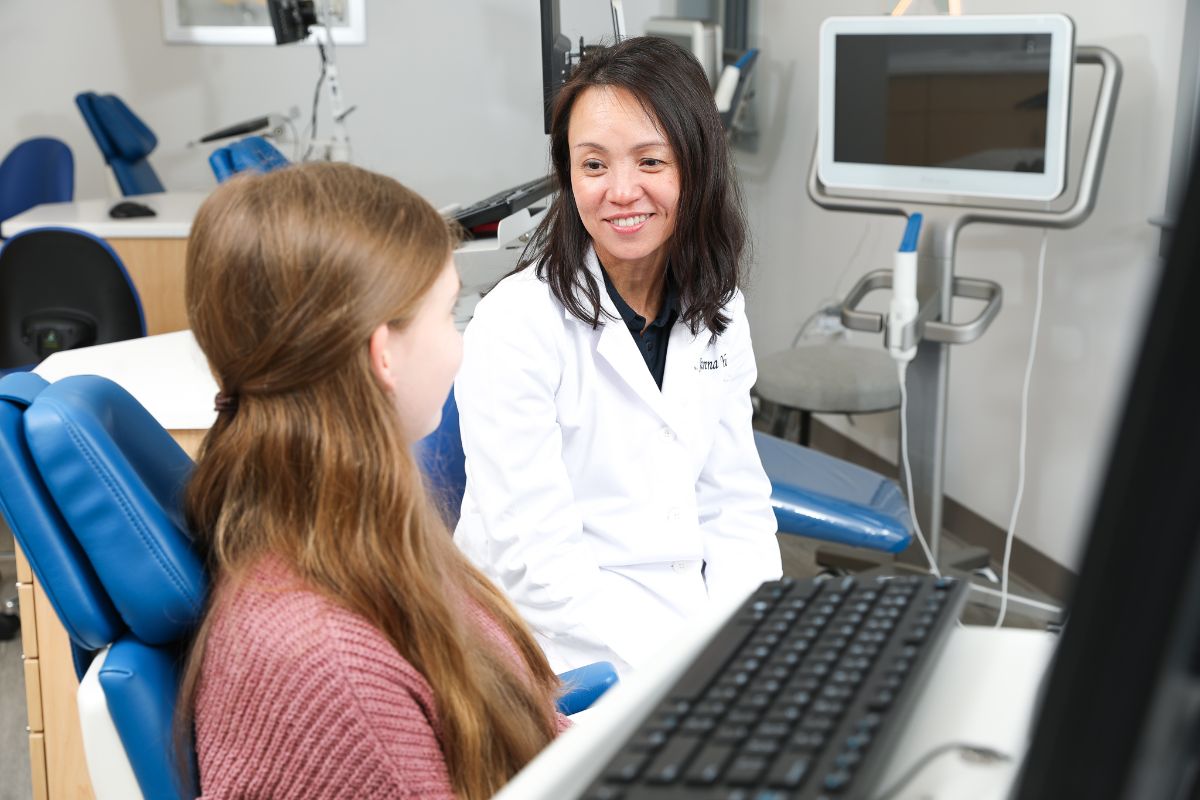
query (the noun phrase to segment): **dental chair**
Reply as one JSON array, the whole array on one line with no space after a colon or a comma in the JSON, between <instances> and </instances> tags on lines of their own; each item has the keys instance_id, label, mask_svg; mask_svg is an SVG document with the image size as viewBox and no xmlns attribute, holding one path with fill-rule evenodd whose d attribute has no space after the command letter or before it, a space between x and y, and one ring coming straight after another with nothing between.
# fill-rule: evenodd
<instances>
[{"instance_id":1,"label":"dental chair","mask_svg":"<svg viewBox=\"0 0 1200 800\"><path fill-rule=\"evenodd\" d=\"M152 130L115 95L100 95L91 91L85 91L75 96L75 101L122 195L127 196L164 192L164 186L148 160L149 156L157 146L157 139Z\"/></svg>"},{"instance_id":2,"label":"dental chair","mask_svg":"<svg viewBox=\"0 0 1200 800\"><path fill-rule=\"evenodd\" d=\"M12 528L40 584L71 639L79 685L78 706L89 773L98 800L195 797L197 785L179 786L172 725L182 649L203 611L208 586L203 564L193 549L180 504L181 493L192 468L191 459L137 401L114 382L95 376L74 376L51 385L33 373L17 372L0 379L0 510ZM599 664L561 676L565 686L579 689L559 703L566 714L586 706L616 680L611 666Z\"/></svg>"}]
</instances>

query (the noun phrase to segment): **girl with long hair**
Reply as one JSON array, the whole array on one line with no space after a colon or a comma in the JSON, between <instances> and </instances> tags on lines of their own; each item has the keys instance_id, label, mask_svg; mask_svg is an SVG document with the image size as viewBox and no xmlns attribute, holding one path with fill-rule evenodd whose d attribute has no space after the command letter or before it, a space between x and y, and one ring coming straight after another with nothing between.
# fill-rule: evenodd
<instances>
[{"instance_id":1,"label":"girl with long hair","mask_svg":"<svg viewBox=\"0 0 1200 800\"><path fill-rule=\"evenodd\" d=\"M201 208L192 228L187 257L186 294L190 325L219 385L218 418L204 440L185 500L187 517L212 576L213 591L184 669L178 718L182 730L193 729L203 798L489 797L547 744L566 723L553 709L558 683L541 651L506 598L460 555L427 492L410 447L435 428L462 354L452 314L460 283L452 260L453 232L428 203L393 180L347 165L306 163L268 174L236 178L219 187Z\"/></svg>"}]
</instances>

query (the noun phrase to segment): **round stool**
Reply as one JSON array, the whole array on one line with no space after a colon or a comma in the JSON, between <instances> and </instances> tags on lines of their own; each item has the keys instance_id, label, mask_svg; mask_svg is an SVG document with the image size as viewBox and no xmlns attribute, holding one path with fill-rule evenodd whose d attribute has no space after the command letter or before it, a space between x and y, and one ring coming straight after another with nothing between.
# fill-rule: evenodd
<instances>
[{"instance_id":1,"label":"round stool","mask_svg":"<svg viewBox=\"0 0 1200 800\"><path fill-rule=\"evenodd\" d=\"M805 446L809 443L812 413L860 414L882 412L900 407L900 396L896 365L885 350L838 343L812 343L769 355L758 360L758 377L754 392L763 400L785 411L782 419L776 413L772 430L775 435L795 439ZM788 436L788 424L798 411L799 417L799 436Z\"/></svg>"}]
</instances>

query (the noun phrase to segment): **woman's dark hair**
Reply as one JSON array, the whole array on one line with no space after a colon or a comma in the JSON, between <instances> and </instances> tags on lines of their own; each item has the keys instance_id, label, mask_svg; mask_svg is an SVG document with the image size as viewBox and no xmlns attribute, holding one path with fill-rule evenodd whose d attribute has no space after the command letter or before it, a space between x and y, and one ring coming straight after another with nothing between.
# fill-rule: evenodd
<instances>
[{"instance_id":1,"label":"woman's dark hair","mask_svg":"<svg viewBox=\"0 0 1200 800\"><path fill-rule=\"evenodd\" d=\"M522 257L516 271L535 266L538 277L548 282L555 297L577 318L597 328L602 311L599 285L584 263L591 240L581 220L572 188L568 132L571 111L579 97L591 87L623 88L633 95L665 136L679 168L680 192L674 230L668 242L668 268L678 290L682 319L696 335L702 325L718 336L730 322L723 309L738 287L746 235L744 216L722 125L706 75L692 54L667 39L641 36L594 52L578 67L559 92L552 109L550 155L560 191Z\"/></svg>"}]
</instances>

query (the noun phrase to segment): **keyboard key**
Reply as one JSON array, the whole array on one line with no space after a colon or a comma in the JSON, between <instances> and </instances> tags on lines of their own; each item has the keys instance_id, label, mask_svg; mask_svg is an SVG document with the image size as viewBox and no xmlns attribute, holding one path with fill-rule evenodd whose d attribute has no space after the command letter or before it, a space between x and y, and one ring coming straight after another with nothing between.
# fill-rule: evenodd
<instances>
[{"instance_id":1,"label":"keyboard key","mask_svg":"<svg viewBox=\"0 0 1200 800\"><path fill-rule=\"evenodd\" d=\"M799 787L809 772L811 761L808 756L795 754L796 755L786 755L778 760L769 772L766 781L768 785L777 788L795 789Z\"/></svg>"},{"instance_id":2,"label":"keyboard key","mask_svg":"<svg viewBox=\"0 0 1200 800\"><path fill-rule=\"evenodd\" d=\"M625 783L630 783L636 779L648 760L648 755L644 753L634 753L626 752L618 755L605 772L605 778L610 781Z\"/></svg>"},{"instance_id":3,"label":"keyboard key","mask_svg":"<svg viewBox=\"0 0 1200 800\"><path fill-rule=\"evenodd\" d=\"M739 755L730 766L724 777L726 783L737 786L747 786L757 783L767 765L767 760L761 756Z\"/></svg>"},{"instance_id":4,"label":"keyboard key","mask_svg":"<svg viewBox=\"0 0 1200 800\"><path fill-rule=\"evenodd\" d=\"M758 756L772 756L780 750L781 746L778 740L766 738L753 738L746 742L741 749L742 754Z\"/></svg>"},{"instance_id":5,"label":"keyboard key","mask_svg":"<svg viewBox=\"0 0 1200 800\"><path fill-rule=\"evenodd\" d=\"M712 785L719 779L726 764L733 753L734 748L730 745L710 744L703 748L689 767L685 776L685 782L696 785Z\"/></svg>"},{"instance_id":6,"label":"keyboard key","mask_svg":"<svg viewBox=\"0 0 1200 800\"><path fill-rule=\"evenodd\" d=\"M812 752L822 749L826 743L827 739L824 733L816 731L802 730L793 737L789 743L789 749Z\"/></svg>"},{"instance_id":7,"label":"keyboard key","mask_svg":"<svg viewBox=\"0 0 1200 800\"><path fill-rule=\"evenodd\" d=\"M707 716L692 716L685 721L682 726L682 732L690 734L704 734L711 730L716 726L716 722L715 718Z\"/></svg>"},{"instance_id":8,"label":"keyboard key","mask_svg":"<svg viewBox=\"0 0 1200 800\"><path fill-rule=\"evenodd\" d=\"M664 745L668 737L663 731L646 731L635 737L630 743L629 747L631 750L644 751L653 751Z\"/></svg>"},{"instance_id":9,"label":"keyboard key","mask_svg":"<svg viewBox=\"0 0 1200 800\"><path fill-rule=\"evenodd\" d=\"M651 764L646 775L647 782L658 784L668 784L677 781L681 777L686 763L701 741L698 737L681 735L672 738Z\"/></svg>"},{"instance_id":10,"label":"keyboard key","mask_svg":"<svg viewBox=\"0 0 1200 800\"><path fill-rule=\"evenodd\" d=\"M718 728L713 735L713 741L720 743L739 743L745 740L751 733L751 728L746 725L739 725L726 723Z\"/></svg>"},{"instance_id":11,"label":"keyboard key","mask_svg":"<svg viewBox=\"0 0 1200 800\"><path fill-rule=\"evenodd\" d=\"M846 788L849 784L852 776L844 770L836 770L825 776L823 783L824 789L831 792L840 792Z\"/></svg>"}]
</instances>

